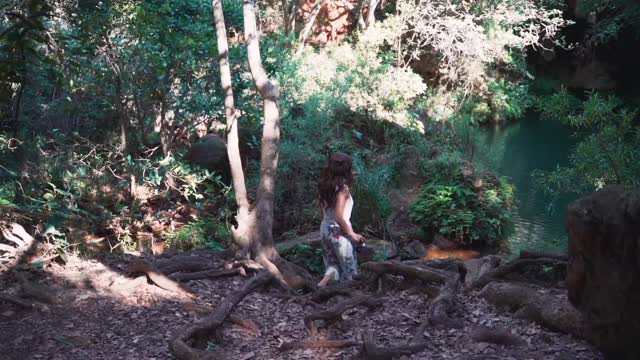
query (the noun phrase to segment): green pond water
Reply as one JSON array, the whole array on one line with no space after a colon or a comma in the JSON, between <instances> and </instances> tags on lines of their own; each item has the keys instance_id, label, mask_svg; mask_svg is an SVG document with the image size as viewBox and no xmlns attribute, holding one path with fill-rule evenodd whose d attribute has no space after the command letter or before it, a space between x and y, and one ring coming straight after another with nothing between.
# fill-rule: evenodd
<instances>
[{"instance_id":1,"label":"green pond water","mask_svg":"<svg viewBox=\"0 0 640 360\"><path fill-rule=\"evenodd\" d=\"M512 252L516 254L523 249L532 249L554 251L562 251L566 249L566 207L577 197L573 196L563 196L554 202L535 186L531 175L534 170L552 170L559 166L567 165L570 152L575 147L577 140L572 129L556 121L541 120L536 113L529 113L517 123L495 128L489 127L479 129L482 158L478 160L488 168L508 178L515 187L515 195L518 205L514 218L515 232L510 238Z\"/></svg>"}]
</instances>

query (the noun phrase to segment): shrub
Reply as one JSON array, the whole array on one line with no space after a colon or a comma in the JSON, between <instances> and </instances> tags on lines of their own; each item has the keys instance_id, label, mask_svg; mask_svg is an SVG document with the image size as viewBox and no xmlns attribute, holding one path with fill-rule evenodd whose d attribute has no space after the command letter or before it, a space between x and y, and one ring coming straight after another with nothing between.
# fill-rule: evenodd
<instances>
[{"instance_id":1,"label":"shrub","mask_svg":"<svg viewBox=\"0 0 640 360\"><path fill-rule=\"evenodd\" d=\"M418 198L411 208L410 213L413 219L430 233L439 233L461 244L486 245L495 245L497 241L505 240L513 228L511 210L513 195L512 187L505 181L497 178L489 173L483 173L473 178L482 180L482 184L474 189L473 181L462 174L463 164L459 157L449 154L444 154L422 166L428 180L422 189Z\"/></svg>"},{"instance_id":2,"label":"shrub","mask_svg":"<svg viewBox=\"0 0 640 360\"><path fill-rule=\"evenodd\" d=\"M187 250L202 248L206 248L216 250L223 250L232 241L230 228L228 224L219 222L216 218L209 217L201 220L196 220L184 225L181 229L175 232L166 234L167 240L167 246L172 249Z\"/></svg>"},{"instance_id":3,"label":"shrub","mask_svg":"<svg viewBox=\"0 0 640 360\"><path fill-rule=\"evenodd\" d=\"M321 248L317 248L308 244L299 244L284 251L280 254L287 260L305 268L312 273L319 274L324 272L324 264L322 256L323 252Z\"/></svg>"},{"instance_id":4,"label":"shrub","mask_svg":"<svg viewBox=\"0 0 640 360\"><path fill-rule=\"evenodd\" d=\"M638 110L630 110L622 107L623 103L619 98L592 93L586 101L576 107L574 98L566 94L553 98L554 102L549 103L550 108L557 108L556 112L550 111L546 117L559 120L587 134L570 155L570 165L547 172L536 171L533 175L537 186L547 193L555 197L563 193L575 193L579 194L598 190L609 185L621 185L631 188L637 188L640 184L640 129L637 124L638 118Z\"/></svg>"}]
</instances>

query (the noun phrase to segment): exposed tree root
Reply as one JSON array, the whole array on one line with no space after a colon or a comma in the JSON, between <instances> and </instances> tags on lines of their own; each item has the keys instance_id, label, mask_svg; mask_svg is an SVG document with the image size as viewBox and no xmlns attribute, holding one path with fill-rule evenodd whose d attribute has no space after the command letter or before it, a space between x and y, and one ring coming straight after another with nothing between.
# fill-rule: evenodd
<instances>
[{"instance_id":1,"label":"exposed tree root","mask_svg":"<svg viewBox=\"0 0 640 360\"><path fill-rule=\"evenodd\" d=\"M0 226L0 231L6 240L14 243L19 248L28 248L34 240L32 236L28 234L24 228L20 225L16 223L13 223L9 225L4 225Z\"/></svg>"},{"instance_id":2,"label":"exposed tree root","mask_svg":"<svg viewBox=\"0 0 640 360\"><path fill-rule=\"evenodd\" d=\"M450 258L448 259L440 259L426 260L422 259L409 261L404 262L404 264L417 266L424 269L433 270L443 270L439 272L444 275L448 278L450 273L457 273L461 281L464 281L467 273L467 269L463 261L459 259L455 258ZM441 272L445 271L446 273Z\"/></svg>"},{"instance_id":3,"label":"exposed tree root","mask_svg":"<svg viewBox=\"0 0 640 360\"><path fill-rule=\"evenodd\" d=\"M546 294L531 286L513 283L508 283L492 282L483 288L483 289L478 295L486 299L497 306L506 307L515 312L515 316L527 319L538 323L552 330L571 334L580 338L587 338L587 328L581 313L570 304L566 296L557 296Z\"/></svg>"},{"instance_id":4,"label":"exposed tree root","mask_svg":"<svg viewBox=\"0 0 640 360\"><path fill-rule=\"evenodd\" d=\"M500 266L501 262L502 261L500 257L494 255L490 255L482 258L478 273L478 278L487 273L493 270L499 266Z\"/></svg>"},{"instance_id":5,"label":"exposed tree root","mask_svg":"<svg viewBox=\"0 0 640 360\"><path fill-rule=\"evenodd\" d=\"M257 262L249 259L244 259L242 260L235 260L226 264L225 263L225 268L229 269L233 268L242 267L246 269L247 270L256 271L264 270L263 266Z\"/></svg>"},{"instance_id":6,"label":"exposed tree root","mask_svg":"<svg viewBox=\"0 0 640 360\"><path fill-rule=\"evenodd\" d=\"M239 303L244 297L254 290L269 283L273 278L269 272L262 272L257 275L245 283L241 289L232 293L224 299L212 314L198 322L173 339L170 344L170 349L178 360L195 360L202 359L204 355L215 359L213 355L194 348L189 344L192 340L198 343L206 336L207 332L214 331L221 326L235 305Z\"/></svg>"},{"instance_id":7,"label":"exposed tree root","mask_svg":"<svg viewBox=\"0 0 640 360\"><path fill-rule=\"evenodd\" d=\"M211 270L201 271L190 273L184 273L174 274L169 277L177 281L186 281L202 279L207 278L213 278L230 276L237 275L246 276L245 270L241 267L236 268L220 270Z\"/></svg>"},{"instance_id":8,"label":"exposed tree root","mask_svg":"<svg viewBox=\"0 0 640 360\"><path fill-rule=\"evenodd\" d=\"M9 225L0 224L0 234L8 241L14 244L15 247L4 244L0 250L5 252L4 258L6 263L4 264L5 268L15 268L25 257L36 249L38 244L32 236L28 234L22 226L16 223L13 223ZM5 260L8 258L12 260Z\"/></svg>"},{"instance_id":9,"label":"exposed tree root","mask_svg":"<svg viewBox=\"0 0 640 360\"><path fill-rule=\"evenodd\" d=\"M471 333L470 338L477 342L484 342L507 346L522 346L526 345L526 342L520 338L503 329L494 329L483 327L478 327Z\"/></svg>"},{"instance_id":10,"label":"exposed tree root","mask_svg":"<svg viewBox=\"0 0 640 360\"><path fill-rule=\"evenodd\" d=\"M568 261L568 256L565 254L561 254L545 252L541 252L525 250L520 253L519 258L522 259L537 259L542 258L555 259L561 261Z\"/></svg>"},{"instance_id":11,"label":"exposed tree root","mask_svg":"<svg viewBox=\"0 0 640 360\"><path fill-rule=\"evenodd\" d=\"M362 357L366 360L391 360L398 357L411 355L421 351L429 347L429 345L425 343L410 345L404 345L381 348L376 345L376 341L372 331L368 329L363 336L364 338L364 342L362 350Z\"/></svg>"},{"instance_id":12,"label":"exposed tree root","mask_svg":"<svg viewBox=\"0 0 640 360\"><path fill-rule=\"evenodd\" d=\"M285 351L305 349L314 349L329 348L334 349L358 346L362 344L360 341L348 340L306 340L302 341L287 342L282 344L279 348L280 351Z\"/></svg>"},{"instance_id":13,"label":"exposed tree root","mask_svg":"<svg viewBox=\"0 0 640 360\"><path fill-rule=\"evenodd\" d=\"M136 260L129 263L128 267L128 271L134 273L138 272L145 273L154 284L165 290L187 295L191 295L193 292L187 287L178 283L161 273L154 265L142 260Z\"/></svg>"},{"instance_id":14,"label":"exposed tree root","mask_svg":"<svg viewBox=\"0 0 640 360\"><path fill-rule=\"evenodd\" d=\"M386 261L388 262L366 262L359 267L363 270L372 272L378 275L389 274L400 275L406 278L411 278L418 279L423 281L440 285L444 284L447 280L447 275L440 270L423 268L415 265L407 265L402 263Z\"/></svg>"},{"instance_id":15,"label":"exposed tree root","mask_svg":"<svg viewBox=\"0 0 640 360\"><path fill-rule=\"evenodd\" d=\"M528 266L536 265L539 266L554 266L562 263L564 261L550 258L539 258L521 259L519 258L505 265L496 268L485 273L469 286L469 290L477 290L482 288L489 283L502 278L510 273L518 271Z\"/></svg>"},{"instance_id":16,"label":"exposed tree root","mask_svg":"<svg viewBox=\"0 0 640 360\"><path fill-rule=\"evenodd\" d=\"M322 288L320 288L315 291L310 295L310 299L314 302L318 303L327 301L332 298L336 296L349 296L354 295L354 291L355 290L348 288L354 284L353 280L352 281L339 283Z\"/></svg>"},{"instance_id":17,"label":"exposed tree root","mask_svg":"<svg viewBox=\"0 0 640 360\"><path fill-rule=\"evenodd\" d=\"M462 284L458 278L451 277L443 287L437 297L430 302L427 312L428 312L428 322L432 325L448 328L461 328L462 324L458 321L451 319L448 314L453 306L455 298Z\"/></svg>"},{"instance_id":18,"label":"exposed tree root","mask_svg":"<svg viewBox=\"0 0 640 360\"><path fill-rule=\"evenodd\" d=\"M8 253L9 254L14 255L17 250L17 248L5 244L1 244L0 242L0 251L3 251Z\"/></svg>"},{"instance_id":19,"label":"exposed tree root","mask_svg":"<svg viewBox=\"0 0 640 360\"><path fill-rule=\"evenodd\" d=\"M204 271L216 267L216 263L210 260L196 257L189 258L180 258L170 262L163 262L159 264L155 264L159 270L161 270L163 274L167 275L167 276L177 272L193 272Z\"/></svg>"},{"instance_id":20,"label":"exposed tree root","mask_svg":"<svg viewBox=\"0 0 640 360\"><path fill-rule=\"evenodd\" d=\"M304 322L310 334L313 335L318 331L315 322L317 320L323 320L327 322L333 322L341 318L344 312L352 308L359 306L365 306L371 309L381 306L384 302L383 299L377 298L373 298L369 295L362 294L352 298L349 298L333 306L332 308L310 314L305 317Z\"/></svg>"}]
</instances>

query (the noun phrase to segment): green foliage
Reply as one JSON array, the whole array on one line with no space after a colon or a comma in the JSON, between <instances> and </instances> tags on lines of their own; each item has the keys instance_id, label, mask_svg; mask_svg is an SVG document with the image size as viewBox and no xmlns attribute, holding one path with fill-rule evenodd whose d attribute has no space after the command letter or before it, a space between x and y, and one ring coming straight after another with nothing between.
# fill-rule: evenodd
<instances>
[{"instance_id":1,"label":"green foliage","mask_svg":"<svg viewBox=\"0 0 640 360\"><path fill-rule=\"evenodd\" d=\"M317 248L308 244L298 244L282 252L281 256L287 260L303 267L313 274L320 274L324 272L323 252L321 248Z\"/></svg>"},{"instance_id":2,"label":"green foliage","mask_svg":"<svg viewBox=\"0 0 640 360\"><path fill-rule=\"evenodd\" d=\"M537 172L533 174L538 187L547 193L556 196L563 192L582 193L598 190L608 185L621 185L632 188L640 186L640 131L637 124L638 115L636 111L632 111L622 107L622 101L612 96L605 96L593 92L577 111L569 112L557 112L553 118L564 122L579 130L588 133L570 155L570 167L559 167L551 172Z\"/></svg>"},{"instance_id":3,"label":"green foliage","mask_svg":"<svg viewBox=\"0 0 640 360\"><path fill-rule=\"evenodd\" d=\"M354 197L357 201L353 216L356 222L360 224L366 224L375 233L380 233L380 230L384 228L384 221L391 213L391 204L388 195L384 190L390 188L392 184L393 170L391 166L387 165L381 165L374 167L365 167L364 163L361 157L357 153L354 157L354 169L356 173L356 180Z\"/></svg>"},{"instance_id":4,"label":"green foliage","mask_svg":"<svg viewBox=\"0 0 640 360\"><path fill-rule=\"evenodd\" d=\"M640 35L640 6L637 2L630 0L588 0L577 3L577 11L581 14L597 14L596 20L592 30L589 32L588 37L584 43L588 46L606 45L606 44L616 40L623 31L628 30L636 35Z\"/></svg>"},{"instance_id":5,"label":"green foliage","mask_svg":"<svg viewBox=\"0 0 640 360\"><path fill-rule=\"evenodd\" d=\"M385 63L385 52L381 50L383 39L373 39L365 37L354 44L343 44L314 51L310 49L303 54L302 58L296 61L297 66L288 70L294 72L284 77L285 86L299 85L291 94L295 103L303 103L314 97L320 97L323 103L321 106L326 109L344 107L353 112L370 114L373 118L389 121L405 127L415 127L419 125L408 110L419 96L427 89L420 77L408 68L395 67ZM306 80L301 83L300 78Z\"/></svg>"},{"instance_id":6,"label":"green foliage","mask_svg":"<svg viewBox=\"0 0 640 360\"><path fill-rule=\"evenodd\" d=\"M423 164L421 168L427 181L421 191L418 199L412 207L410 213L413 219L430 233L439 233L452 240L462 244L494 245L498 242L506 239L513 229L511 207L513 200L513 189L507 182L489 174L483 173L471 178L463 176L463 165L458 156L447 154ZM473 181L482 180L481 189L473 188ZM470 171L467 165L466 171Z\"/></svg>"},{"instance_id":7,"label":"green foliage","mask_svg":"<svg viewBox=\"0 0 640 360\"><path fill-rule=\"evenodd\" d=\"M166 234L168 247L172 249L183 250L188 250L204 248L220 251L225 249L231 242L231 232L229 224L225 223L220 223L218 219L211 217L198 220L192 221L185 225L177 231Z\"/></svg>"},{"instance_id":8,"label":"green foliage","mask_svg":"<svg viewBox=\"0 0 640 360\"><path fill-rule=\"evenodd\" d=\"M539 111L541 119L549 120L556 119L567 119L581 109L581 102L578 98L568 92L565 87L560 87L560 89L555 93L548 95L538 96L535 101L535 107L537 111Z\"/></svg>"}]
</instances>

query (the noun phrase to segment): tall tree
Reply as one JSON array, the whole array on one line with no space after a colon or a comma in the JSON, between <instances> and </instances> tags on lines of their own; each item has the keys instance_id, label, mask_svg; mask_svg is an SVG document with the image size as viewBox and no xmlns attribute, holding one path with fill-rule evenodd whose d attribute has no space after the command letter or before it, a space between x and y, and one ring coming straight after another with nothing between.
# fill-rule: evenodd
<instances>
[{"instance_id":1,"label":"tall tree","mask_svg":"<svg viewBox=\"0 0 640 360\"><path fill-rule=\"evenodd\" d=\"M268 270L282 284L288 286L300 279L289 275L294 271L298 273L299 269L292 270L292 265L281 258L275 248L272 231L274 207L274 195L279 153L280 132L279 91L277 85L270 80L263 67L260 54L259 39L256 23L254 0L243 0L244 29L250 70L257 90L263 100L264 118L261 152L261 168L255 203L251 206L248 198L239 150L237 118L233 95L229 63L228 44L221 0L213 0L214 13L218 45L221 80L225 98L225 113L227 121L228 156L230 161L236 200L238 206L237 227L232 230L234 240L241 249L240 253L253 259Z\"/></svg>"}]
</instances>

